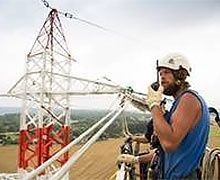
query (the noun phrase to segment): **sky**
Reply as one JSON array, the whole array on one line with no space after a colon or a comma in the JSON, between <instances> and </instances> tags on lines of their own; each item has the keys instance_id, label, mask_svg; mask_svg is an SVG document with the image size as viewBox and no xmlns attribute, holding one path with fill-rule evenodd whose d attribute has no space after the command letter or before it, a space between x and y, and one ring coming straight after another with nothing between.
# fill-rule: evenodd
<instances>
[{"instance_id":1,"label":"sky","mask_svg":"<svg viewBox=\"0 0 220 180\"><path fill-rule=\"evenodd\" d=\"M190 61L192 68L192 73L188 80L193 88L202 95L210 106L220 107L220 95L219 91L220 85L219 81L220 77L220 73L219 69L220 61L220 0L92 0L48 0L50 6L54 7L61 11L71 13L82 19L87 20L100 25L112 31L104 31L95 27L72 19L68 19L60 15L65 34L71 54L78 61L73 64L72 74L77 76L95 80L104 76L125 87L130 85L134 90L146 93L147 86L156 80L156 72L155 68L156 60L171 52L179 52L185 55ZM41 0L0 0L0 50L1 54L0 65L0 94L6 93L25 72L25 62L27 53L29 52L50 10L44 6ZM14 99L4 98L0 98L0 106L11 106L18 101ZM78 97L77 104L81 100ZM93 104L87 104L88 107Z\"/></svg>"}]
</instances>

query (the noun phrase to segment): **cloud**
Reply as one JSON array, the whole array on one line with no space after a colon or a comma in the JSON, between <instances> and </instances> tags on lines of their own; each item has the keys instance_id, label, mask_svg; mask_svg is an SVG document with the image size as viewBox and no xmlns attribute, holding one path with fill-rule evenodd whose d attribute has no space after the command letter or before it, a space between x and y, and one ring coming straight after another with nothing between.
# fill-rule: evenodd
<instances>
[{"instance_id":1,"label":"cloud","mask_svg":"<svg viewBox=\"0 0 220 180\"><path fill-rule=\"evenodd\" d=\"M209 101L220 104L220 99L216 83L220 77L218 71L220 55L219 50L220 26L220 2L212 0L207 1L191 0L178 1L170 0L104 0L85 1L77 0L73 1L69 0L48 0L52 7L56 7L65 12L73 13L77 12L79 17L101 25L114 31L104 31L95 27L77 21L73 19L68 19L60 15L64 30L72 56L79 61L73 67L73 74L79 73L84 75L88 78L94 79L105 76L120 84L132 86L136 90L145 92L147 84L155 80L155 60L172 51L182 52L192 60L193 69L192 80L193 87L204 93ZM5 90L13 85L23 72L26 54L30 49L40 29L48 14L49 9L45 8L41 1L29 1L25 0L11 1L2 0L0 6L0 21L1 25L0 34L1 63L0 70L8 79L2 78L0 80L1 89Z\"/></svg>"}]
</instances>

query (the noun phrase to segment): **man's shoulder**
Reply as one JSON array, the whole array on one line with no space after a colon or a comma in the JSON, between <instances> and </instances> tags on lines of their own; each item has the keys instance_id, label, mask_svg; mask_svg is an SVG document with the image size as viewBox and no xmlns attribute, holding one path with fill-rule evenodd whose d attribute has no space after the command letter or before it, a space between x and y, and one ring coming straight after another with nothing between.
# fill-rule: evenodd
<instances>
[{"instance_id":1,"label":"man's shoulder","mask_svg":"<svg viewBox=\"0 0 220 180\"><path fill-rule=\"evenodd\" d=\"M196 96L199 96L195 93L191 91L187 91L183 93L181 97L182 98L190 99L194 99L194 98L198 99L199 98Z\"/></svg>"},{"instance_id":2,"label":"man's shoulder","mask_svg":"<svg viewBox=\"0 0 220 180\"><path fill-rule=\"evenodd\" d=\"M180 103L183 104L184 104L188 106L192 107L193 110L194 108L194 110L198 108L199 110L201 107L200 99L198 95L198 94L192 91L187 91L181 96Z\"/></svg>"},{"instance_id":3,"label":"man's shoulder","mask_svg":"<svg viewBox=\"0 0 220 180\"><path fill-rule=\"evenodd\" d=\"M181 96L181 98L183 98L189 100L198 100L199 101L200 100L200 96L198 92L194 90L189 89L189 90L184 91Z\"/></svg>"}]
</instances>

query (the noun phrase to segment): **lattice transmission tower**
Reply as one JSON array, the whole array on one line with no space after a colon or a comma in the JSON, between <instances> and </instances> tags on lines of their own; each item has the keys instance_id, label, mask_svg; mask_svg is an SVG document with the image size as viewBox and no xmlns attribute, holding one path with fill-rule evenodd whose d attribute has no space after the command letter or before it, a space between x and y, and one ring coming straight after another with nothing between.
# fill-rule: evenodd
<instances>
[{"instance_id":1,"label":"lattice transmission tower","mask_svg":"<svg viewBox=\"0 0 220 180\"><path fill-rule=\"evenodd\" d=\"M20 122L19 165L19 169L29 171L34 169L39 166L61 149L69 143L70 133L70 119L69 94L68 94L70 87L70 74L72 61L73 61L69 52L59 17L56 9L52 9L42 27L35 41L33 46L27 56L26 67L26 73L23 78L22 88L21 87L15 89L20 91L20 95L16 90L16 95L23 99L23 104ZM68 151L58 159L56 164L54 170L63 165L68 159ZM50 168L48 171L52 171Z\"/></svg>"},{"instance_id":2,"label":"lattice transmission tower","mask_svg":"<svg viewBox=\"0 0 220 180\"><path fill-rule=\"evenodd\" d=\"M20 120L19 145L18 170L18 174L8 174L0 176L1 177L16 177L24 178L28 173L28 177L45 176L50 177L67 162L69 149L56 158L54 155L55 154L69 144L71 131L70 126L70 96L76 96L110 94L132 94L129 89L110 83L104 83L99 81L95 81L83 78L71 76L71 65L75 60L71 57L63 31L63 29L58 14L61 14L55 9L52 8L38 35L30 51L27 56L26 65L26 73L15 84L8 92L8 96L19 98L23 101L21 116ZM68 171L67 173L65 177L68 178ZM46 161L51 163L45 163Z\"/></svg>"}]
</instances>

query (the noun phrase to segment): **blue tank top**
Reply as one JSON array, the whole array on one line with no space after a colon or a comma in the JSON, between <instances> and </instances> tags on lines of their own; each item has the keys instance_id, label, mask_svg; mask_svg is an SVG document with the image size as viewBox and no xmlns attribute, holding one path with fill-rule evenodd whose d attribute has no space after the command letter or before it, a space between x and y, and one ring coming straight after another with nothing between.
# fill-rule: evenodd
<instances>
[{"instance_id":1,"label":"blue tank top","mask_svg":"<svg viewBox=\"0 0 220 180\"><path fill-rule=\"evenodd\" d=\"M193 129L188 132L188 133L179 145L176 150L175 150L171 152L163 152L163 178L166 179L179 179L188 175L199 167L201 158L203 157L208 139L209 129L209 113L208 108L205 102L202 97L195 92L190 90L183 92L181 96L177 98L172 107L170 111L166 116L166 120L170 123L170 119L177 106L182 95L186 93L186 92L191 93L197 97L201 104L201 117L198 122Z\"/></svg>"}]
</instances>

